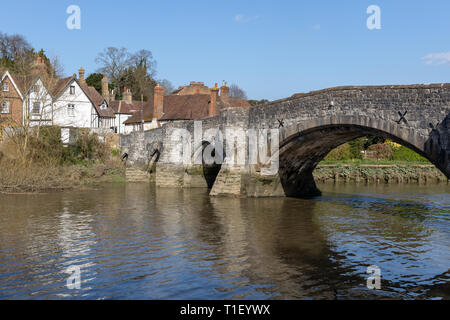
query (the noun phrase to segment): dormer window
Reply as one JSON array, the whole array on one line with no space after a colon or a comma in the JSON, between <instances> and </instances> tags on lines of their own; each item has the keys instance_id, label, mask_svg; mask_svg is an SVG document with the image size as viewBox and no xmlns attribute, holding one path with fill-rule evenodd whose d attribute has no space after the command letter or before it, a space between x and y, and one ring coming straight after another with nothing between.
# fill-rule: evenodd
<instances>
[{"instance_id":1,"label":"dormer window","mask_svg":"<svg viewBox=\"0 0 450 320\"><path fill-rule=\"evenodd\" d=\"M70 95L75 95L75 86L70 86Z\"/></svg>"},{"instance_id":2,"label":"dormer window","mask_svg":"<svg viewBox=\"0 0 450 320\"><path fill-rule=\"evenodd\" d=\"M3 92L9 92L9 83L5 81L4 83L3 81L2 88Z\"/></svg>"},{"instance_id":3,"label":"dormer window","mask_svg":"<svg viewBox=\"0 0 450 320\"><path fill-rule=\"evenodd\" d=\"M106 110L107 108L106 102L105 104L104 102L101 106L102 111L103 110Z\"/></svg>"}]
</instances>

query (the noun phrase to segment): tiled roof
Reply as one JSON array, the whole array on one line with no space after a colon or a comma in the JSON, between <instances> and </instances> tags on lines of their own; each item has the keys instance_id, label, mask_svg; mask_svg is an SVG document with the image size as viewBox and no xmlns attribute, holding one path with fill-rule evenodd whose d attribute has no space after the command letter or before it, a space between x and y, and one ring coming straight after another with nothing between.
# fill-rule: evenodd
<instances>
[{"instance_id":1,"label":"tiled roof","mask_svg":"<svg viewBox=\"0 0 450 320\"><path fill-rule=\"evenodd\" d=\"M172 94L164 97L163 115L160 121L189 120L196 119L200 119L208 117L208 112L211 99L210 95L204 94L182 95L176 95ZM244 99L218 97L217 101L219 109L234 107L250 107L250 104ZM144 122L151 122L153 119L153 103L150 103L144 107ZM124 122L127 124L140 123L142 120L140 113L137 113Z\"/></svg>"},{"instance_id":2,"label":"tiled roof","mask_svg":"<svg viewBox=\"0 0 450 320\"><path fill-rule=\"evenodd\" d=\"M116 114L133 114L141 109L142 104L141 101L139 101L133 100L131 104L127 102L122 100L117 100L119 101L111 101L110 100L109 105L113 110ZM144 105L148 103L144 102Z\"/></svg>"},{"instance_id":3,"label":"tiled roof","mask_svg":"<svg viewBox=\"0 0 450 320\"><path fill-rule=\"evenodd\" d=\"M153 99L151 99L144 104L143 117L146 122L151 122L153 119ZM142 113L139 111L142 109L139 109L134 113L135 114L125 121L125 124L141 123L142 121Z\"/></svg>"},{"instance_id":4,"label":"tiled roof","mask_svg":"<svg viewBox=\"0 0 450 320\"><path fill-rule=\"evenodd\" d=\"M50 90L53 97L56 97L62 93L62 90L64 90L74 78L75 77L65 77L67 78L62 78L57 80L53 88L51 89Z\"/></svg>"},{"instance_id":5,"label":"tiled roof","mask_svg":"<svg viewBox=\"0 0 450 320\"><path fill-rule=\"evenodd\" d=\"M208 112L210 101L210 95L200 94L194 95L186 95L182 96L174 95L164 96L164 114L160 120L164 121L175 120L202 119L203 118L208 117Z\"/></svg>"},{"instance_id":6,"label":"tiled roof","mask_svg":"<svg viewBox=\"0 0 450 320\"><path fill-rule=\"evenodd\" d=\"M81 85L81 86L88 96L93 103L100 117L114 118L115 116L114 112L112 108L108 106L107 106L106 110L101 108L105 100L97 91L94 87L89 87L86 85Z\"/></svg>"}]
</instances>

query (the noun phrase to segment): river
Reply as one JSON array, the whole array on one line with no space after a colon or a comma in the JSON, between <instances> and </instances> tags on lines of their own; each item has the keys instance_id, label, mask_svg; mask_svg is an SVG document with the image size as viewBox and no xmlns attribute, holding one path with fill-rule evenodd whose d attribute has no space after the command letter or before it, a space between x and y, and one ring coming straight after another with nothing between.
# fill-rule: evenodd
<instances>
[{"instance_id":1,"label":"river","mask_svg":"<svg viewBox=\"0 0 450 320\"><path fill-rule=\"evenodd\" d=\"M156 189L146 184L120 184L99 187L95 189L24 195L0 195L0 299L450 299L450 186L388 185L370 186L356 185L320 185L324 196L311 200L289 199L246 199L210 198L204 189L181 190L169 189ZM367 289L367 267L373 265L381 269L381 290ZM67 287L68 267L79 267L82 288L72 290Z\"/></svg>"}]
</instances>

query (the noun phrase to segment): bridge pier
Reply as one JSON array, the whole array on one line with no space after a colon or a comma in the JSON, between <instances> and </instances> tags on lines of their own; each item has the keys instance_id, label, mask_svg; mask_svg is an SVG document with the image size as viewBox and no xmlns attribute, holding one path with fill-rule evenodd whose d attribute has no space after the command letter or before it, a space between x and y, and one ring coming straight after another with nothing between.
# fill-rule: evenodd
<instances>
[{"instance_id":1,"label":"bridge pier","mask_svg":"<svg viewBox=\"0 0 450 320\"><path fill-rule=\"evenodd\" d=\"M185 188L211 188L216 178L217 173L215 173L213 168L201 165L193 165L187 166L171 164L158 164L156 167L156 177L155 181L157 187L178 188L176 187Z\"/></svg>"},{"instance_id":2,"label":"bridge pier","mask_svg":"<svg viewBox=\"0 0 450 320\"><path fill-rule=\"evenodd\" d=\"M212 196L250 197L282 197L286 196L281 181L280 177L278 174L270 176L262 175L258 172L256 172L252 166L244 165L246 166L223 166L216 179L210 194Z\"/></svg>"}]
</instances>

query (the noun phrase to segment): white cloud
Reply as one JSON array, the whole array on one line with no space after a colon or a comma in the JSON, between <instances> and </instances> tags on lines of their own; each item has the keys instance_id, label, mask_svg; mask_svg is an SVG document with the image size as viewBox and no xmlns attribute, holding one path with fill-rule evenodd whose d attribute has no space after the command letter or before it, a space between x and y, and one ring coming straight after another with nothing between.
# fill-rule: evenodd
<instances>
[{"instance_id":1,"label":"white cloud","mask_svg":"<svg viewBox=\"0 0 450 320\"><path fill-rule=\"evenodd\" d=\"M425 64L428 65L437 65L450 64L450 52L446 52L442 53L435 53L429 54L423 57L422 56L422 60L425 60Z\"/></svg>"},{"instance_id":2,"label":"white cloud","mask_svg":"<svg viewBox=\"0 0 450 320\"><path fill-rule=\"evenodd\" d=\"M250 17L248 17L243 14L236 14L234 18L234 21L238 23L246 23L255 20L259 19L259 17L258 15Z\"/></svg>"}]
</instances>

